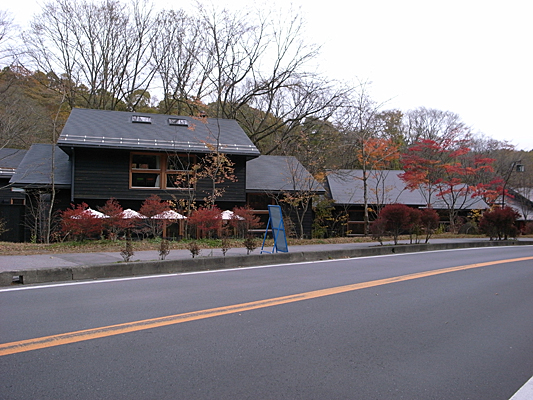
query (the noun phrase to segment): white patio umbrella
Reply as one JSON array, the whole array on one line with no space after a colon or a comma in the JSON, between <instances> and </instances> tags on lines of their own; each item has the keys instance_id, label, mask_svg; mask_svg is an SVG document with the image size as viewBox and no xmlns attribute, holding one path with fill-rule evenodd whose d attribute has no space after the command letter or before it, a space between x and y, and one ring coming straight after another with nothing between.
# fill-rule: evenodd
<instances>
[{"instance_id":1,"label":"white patio umbrella","mask_svg":"<svg viewBox=\"0 0 533 400\"><path fill-rule=\"evenodd\" d=\"M181 214L180 214L173 210L168 210L154 216L153 218L156 219L169 220L173 220L186 219L186 217Z\"/></svg>"},{"instance_id":2,"label":"white patio umbrella","mask_svg":"<svg viewBox=\"0 0 533 400\"><path fill-rule=\"evenodd\" d=\"M108 216L103 213L90 208L84 211L89 214L96 217L97 218L108 218L106 217Z\"/></svg>"},{"instance_id":3,"label":"white patio umbrella","mask_svg":"<svg viewBox=\"0 0 533 400\"><path fill-rule=\"evenodd\" d=\"M235 216L233 211L229 210L226 210L221 213L222 217L222 220L229 220L235 218L240 220L244 220L244 218L240 216Z\"/></svg>"},{"instance_id":4,"label":"white patio umbrella","mask_svg":"<svg viewBox=\"0 0 533 400\"><path fill-rule=\"evenodd\" d=\"M135 210L129 209L127 209L122 212L122 218L126 219L143 218L147 218Z\"/></svg>"},{"instance_id":5,"label":"white patio umbrella","mask_svg":"<svg viewBox=\"0 0 533 400\"><path fill-rule=\"evenodd\" d=\"M95 210L88 208L87 209L83 211L83 214L89 215L98 218L108 218L105 214ZM79 219L81 215L77 215L70 218L76 219Z\"/></svg>"}]
</instances>

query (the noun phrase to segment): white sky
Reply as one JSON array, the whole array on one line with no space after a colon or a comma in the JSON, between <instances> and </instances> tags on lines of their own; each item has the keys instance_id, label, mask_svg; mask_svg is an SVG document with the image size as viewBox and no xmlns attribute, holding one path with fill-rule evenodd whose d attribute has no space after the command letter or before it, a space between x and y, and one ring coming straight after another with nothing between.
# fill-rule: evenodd
<instances>
[{"instance_id":1,"label":"white sky","mask_svg":"<svg viewBox=\"0 0 533 400\"><path fill-rule=\"evenodd\" d=\"M379 102L386 102L384 109L397 108L404 111L422 106L456 113L474 130L499 140L508 140L520 149L533 150L533 47L533 25L530 21L533 7L529 0L450 0L444 1L424 0L373 0L369 1L329 0L292 0L293 5L301 8L307 22L310 42L323 44L319 67L329 78L353 82L359 80L372 82L371 91L372 97ZM0 7L11 12L22 26L40 9L38 0L16 0ZM182 6L186 1L154 0L156 4L169 8ZM250 0L224 0L224 4L231 8L250 4Z\"/></svg>"}]
</instances>

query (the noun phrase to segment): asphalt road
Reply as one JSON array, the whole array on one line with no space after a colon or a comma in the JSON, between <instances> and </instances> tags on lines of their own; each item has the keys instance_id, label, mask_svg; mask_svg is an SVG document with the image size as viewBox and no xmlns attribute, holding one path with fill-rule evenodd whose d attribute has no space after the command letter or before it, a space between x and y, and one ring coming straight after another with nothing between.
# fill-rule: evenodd
<instances>
[{"instance_id":1,"label":"asphalt road","mask_svg":"<svg viewBox=\"0 0 533 400\"><path fill-rule=\"evenodd\" d=\"M41 286L26 286L0 290L0 385L0 399L412 399L508 399L533 376L533 246L518 246L407 254L159 277ZM513 260L497 264L494 260Z\"/></svg>"}]
</instances>

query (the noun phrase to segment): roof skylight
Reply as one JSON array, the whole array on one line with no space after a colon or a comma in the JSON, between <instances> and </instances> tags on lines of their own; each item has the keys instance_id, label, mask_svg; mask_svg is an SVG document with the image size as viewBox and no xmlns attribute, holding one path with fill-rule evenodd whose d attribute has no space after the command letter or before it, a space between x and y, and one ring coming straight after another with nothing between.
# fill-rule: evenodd
<instances>
[{"instance_id":1,"label":"roof skylight","mask_svg":"<svg viewBox=\"0 0 533 400\"><path fill-rule=\"evenodd\" d=\"M132 123L146 123L151 124L152 120L151 121L151 117L147 116L134 115L131 117Z\"/></svg>"},{"instance_id":2,"label":"roof skylight","mask_svg":"<svg viewBox=\"0 0 533 400\"><path fill-rule=\"evenodd\" d=\"M168 123L169 125L180 126L188 126L188 122L186 119L172 118L168 118Z\"/></svg>"}]
</instances>

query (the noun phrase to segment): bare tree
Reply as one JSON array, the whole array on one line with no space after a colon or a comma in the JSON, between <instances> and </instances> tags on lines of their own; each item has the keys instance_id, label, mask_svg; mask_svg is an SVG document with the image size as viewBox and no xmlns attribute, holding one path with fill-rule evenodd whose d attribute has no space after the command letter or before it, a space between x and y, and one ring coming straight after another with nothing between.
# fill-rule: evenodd
<instances>
[{"instance_id":1,"label":"bare tree","mask_svg":"<svg viewBox=\"0 0 533 400\"><path fill-rule=\"evenodd\" d=\"M372 182L372 186L368 188L370 193L369 199L369 203L373 205L372 210L374 217L377 217L382 209L387 205L396 203L399 196L405 189L397 191L393 197L393 192L395 192L396 187L392 185L387 185L387 179L390 174L394 173L394 171L388 170L373 170L368 173Z\"/></svg>"},{"instance_id":2,"label":"bare tree","mask_svg":"<svg viewBox=\"0 0 533 400\"><path fill-rule=\"evenodd\" d=\"M300 238L304 238L304 220L306 215L311 209L313 199L317 197L317 192L321 190L321 186L303 165L295 157L286 157L286 170L287 174L286 178L285 187L279 201L288 205L290 209L290 214L296 218L296 232Z\"/></svg>"},{"instance_id":3,"label":"bare tree","mask_svg":"<svg viewBox=\"0 0 533 400\"><path fill-rule=\"evenodd\" d=\"M339 129L344 133L345 141L343 145L344 168L360 168L362 172L361 180L363 184L364 232L366 236L369 232L369 191L368 182L371 170L385 168L389 163L398 158L398 144L393 140L386 137L386 125L381 113L382 104L377 103L371 98L367 82L363 82L357 92L344 107L345 112L339 124Z\"/></svg>"},{"instance_id":4,"label":"bare tree","mask_svg":"<svg viewBox=\"0 0 533 400\"><path fill-rule=\"evenodd\" d=\"M13 19L9 13L4 10L0 10L0 60L10 55L9 48L8 50L7 43L10 38L12 27L13 29Z\"/></svg>"},{"instance_id":5,"label":"bare tree","mask_svg":"<svg viewBox=\"0 0 533 400\"><path fill-rule=\"evenodd\" d=\"M151 6L144 6L142 1L134 1L130 7L123 5L117 0L102 1L98 3L91 3L85 0L78 2L72 2L68 0L58 0L44 4L42 13L34 18L31 24L31 30L23 36L30 57L36 68L46 71L53 71L68 83L67 99L71 107L78 106L103 109L123 109L134 110L152 82L156 70L151 67L151 46L156 36Z\"/></svg>"},{"instance_id":6,"label":"bare tree","mask_svg":"<svg viewBox=\"0 0 533 400\"><path fill-rule=\"evenodd\" d=\"M459 115L449 111L444 111L433 109L429 109L421 107L414 110L407 111L404 116L404 132L407 146L422 140L432 140L441 143L444 141L462 141L472 139L472 129L462 121Z\"/></svg>"},{"instance_id":7,"label":"bare tree","mask_svg":"<svg viewBox=\"0 0 533 400\"><path fill-rule=\"evenodd\" d=\"M195 94L206 103L211 103L209 112L218 117L237 119L255 144L266 154L273 154L282 143L291 140L291 136L308 117L327 119L338 109L347 90L336 87L334 83L315 73L310 73L310 62L318 55L319 47L306 44L304 22L298 14L291 10L284 13L276 12L266 13L249 11L233 13L223 10L200 8L206 51L201 53L198 61L207 75L207 80L202 81L205 85ZM274 19L273 15L284 15L281 20Z\"/></svg>"},{"instance_id":8,"label":"bare tree","mask_svg":"<svg viewBox=\"0 0 533 400\"><path fill-rule=\"evenodd\" d=\"M158 39L152 43L152 52L153 62L162 86L163 98L158 109L165 114L176 114L181 115L186 114L195 115L197 110L193 105L194 100L198 99L202 94L209 71L201 67L197 60L201 58L200 52L204 51L200 24L198 20L189 16L183 11L161 11L156 18L155 28L158 33Z\"/></svg>"}]
</instances>

